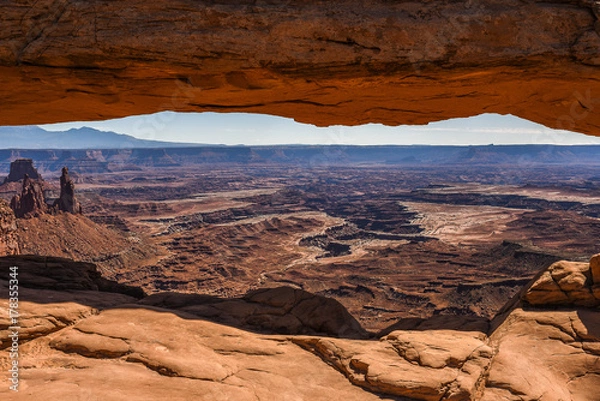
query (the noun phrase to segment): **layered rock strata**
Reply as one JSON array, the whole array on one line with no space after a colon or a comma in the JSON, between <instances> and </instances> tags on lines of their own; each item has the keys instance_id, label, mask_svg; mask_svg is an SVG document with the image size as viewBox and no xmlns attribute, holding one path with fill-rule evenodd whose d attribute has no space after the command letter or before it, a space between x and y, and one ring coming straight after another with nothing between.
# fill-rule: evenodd
<instances>
[{"instance_id":1,"label":"layered rock strata","mask_svg":"<svg viewBox=\"0 0 600 401\"><path fill-rule=\"evenodd\" d=\"M26 218L35 217L45 213L49 210L45 200L43 189L42 182L37 180L31 179L26 173L23 180L21 193L16 195L11 199L10 206L18 218Z\"/></svg>"},{"instance_id":2,"label":"layered rock strata","mask_svg":"<svg viewBox=\"0 0 600 401\"><path fill-rule=\"evenodd\" d=\"M333 2L279 0L266 2L156 1L129 0L117 2L45 0L37 1L20 0L0 5L3 21L0 31L0 99L7 99L0 109L0 124L30 124L77 120L97 120L168 110L184 111L255 112L291 117L303 122L320 125L378 123L391 124L422 124L432 121L491 112L516 115L552 127L598 135L600 126L599 35L598 4L591 0L517 1L513 0L397 2L348 0ZM150 133L161 130L169 116L145 119L139 129Z\"/></svg>"}]
</instances>

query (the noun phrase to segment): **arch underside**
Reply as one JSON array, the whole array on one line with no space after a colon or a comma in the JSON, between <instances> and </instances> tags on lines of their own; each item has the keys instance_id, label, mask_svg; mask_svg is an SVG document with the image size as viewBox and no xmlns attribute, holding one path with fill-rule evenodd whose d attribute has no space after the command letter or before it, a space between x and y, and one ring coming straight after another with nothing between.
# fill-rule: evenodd
<instances>
[{"instance_id":1,"label":"arch underside","mask_svg":"<svg viewBox=\"0 0 600 401\"><path fill-rule=\"evenodd\" d=\"M506 1L458 2L434 0L422 2L354 1L323 2L315 1L227 2L181 0L148 2L137 0L117 2L44 0L15 2L0 6L3 21L0 31L0 125L35 124L79 120L99 120L168 110L181 111L255 112L284 116L321 126L362 124L372 122L390 125L417 124L484 113L511 114L549 126L600 136L600 44L597 4L587 1Z\"/></svg>"}]
</instances>

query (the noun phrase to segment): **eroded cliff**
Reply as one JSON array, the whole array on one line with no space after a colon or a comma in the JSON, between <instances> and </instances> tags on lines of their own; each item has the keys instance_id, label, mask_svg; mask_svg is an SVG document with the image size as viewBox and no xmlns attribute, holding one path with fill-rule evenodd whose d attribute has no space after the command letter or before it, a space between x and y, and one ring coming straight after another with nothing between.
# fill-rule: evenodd
<instances>
[{"instance_id":1,"label":"eroded cliff","mask_svg":"<svg viewBox=\"0 0 600 401\"><path fill-rule=\"evenodd\" d=\"M16 234L17 230L17 222L14 213L7 202L1 199L0 200L0 256L14 255L19 253L18 239Z\"/></svg>"}]
</instances>

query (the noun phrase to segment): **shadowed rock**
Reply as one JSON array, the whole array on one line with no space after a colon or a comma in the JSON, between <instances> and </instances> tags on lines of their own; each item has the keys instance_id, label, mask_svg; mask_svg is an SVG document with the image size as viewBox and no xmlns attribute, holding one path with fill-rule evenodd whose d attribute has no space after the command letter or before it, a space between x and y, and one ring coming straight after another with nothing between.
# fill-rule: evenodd
<instances>
[{"instance_id":1,"label":"shadowed rock","mask_svg":"<svg viewBox=\"0 0 600 401\"><path fill-rule=\"evenodd\" d=\"M352 338L367 338L368 334L357 321L338 301L289 287L280 287L251 291L242 298L224 299L205 295L170 293L161 293L150 296L142 300L139 304L164 307L188 313L217 322L247 329L269 333L321 335Z\"/></svg>"},{"instance_id":2,"label":"shadowed rock","mask_svg":"<svg viewBox=\"0 0 600 401\"><path fill-rule=\"evenodd\" d=\"M102 277L93 263L78 262L64 258L27 255L0 257L0 279L9 280L8 267L18 265L20 285L27 288L60 291L96 291L112 293L121 293L140 299L146 294L139 288L120 284Z\"/></svg>"}]
</instances>

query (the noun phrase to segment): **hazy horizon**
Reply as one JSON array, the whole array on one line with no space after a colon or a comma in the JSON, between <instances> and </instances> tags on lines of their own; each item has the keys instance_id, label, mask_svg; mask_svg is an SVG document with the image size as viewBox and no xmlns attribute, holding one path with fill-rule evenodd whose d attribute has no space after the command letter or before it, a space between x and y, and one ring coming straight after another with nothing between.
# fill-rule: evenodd
<instances>
[{"instance_id":1,"label":"hazy horizon","mask_svg":"<svg viewBox=\"0 0 600 401\"><path fill-rule=\"evenodd\" d=\"M267 115L240 113L186 113L162 112L150 115L132 116L113 120L77 122L43 125L39 127L51 131L61 131L73 128L87 127L129 135L141 139L174 142L219 145L419 145L473 145L546 144L567 145L600 144L600 138L572 132L552 129L511 115L485 114L472 117L447 120L419 126L402 126L392 127L379 124L370 124L359 126L335 126L324 128L299 123L287 118Z\"/></svg>"}]
</instances>

